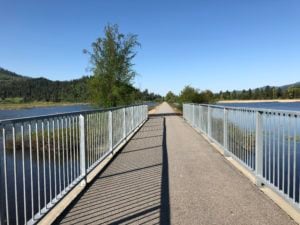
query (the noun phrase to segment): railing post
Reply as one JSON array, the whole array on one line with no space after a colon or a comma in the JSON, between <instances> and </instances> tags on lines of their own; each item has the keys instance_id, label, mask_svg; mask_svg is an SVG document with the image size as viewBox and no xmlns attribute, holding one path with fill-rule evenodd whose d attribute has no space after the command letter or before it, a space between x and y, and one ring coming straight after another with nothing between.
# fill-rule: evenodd
<instances>
[{"instance_id":1,"label":"railing post","mask_svg":"<svg viewBox=\"0 0 300 225\"><path fill-rule=\"evenodd\" d=\"M135 130L134 129L134 111L133 107L135 106L131 106L131 110L132 114L130 115L132 115L131 122L131 131Z\"/></svg>"},{"instance_id":2,"label":"railing post","mask_svg":"<svg viewBox=\"0 0 300 225\"><path fill-rule=\"evenodd\" d=\"M262 112L257 111L256 114L256 127L255 152L255 165L256 183L259 187L260 186L262 185L263 167L263 125Z\"/></svg>"},{"instance_id":3,"label":"railing post","mask_svg":"<svg viewBox=\"0 0 300 225\"><path fill-rule=\"evenodd\" d=\"M195 106L193 103L192 108L192 126L195 127Z\"/></svg>"},{"instance_id":4,"label":"railing post","mask_svg":"<svg viewBox=\"0 0 300 225\"><path fill-rule=\"evenodd\" d=\"M202 120L201 122L202 114L202 106L199 105L198 107L199 109L198 121L199 119L198 123L200 132L201 130L202 132L202 122L201 124Z\"/></svg>"},{"instance_id":5,"label":"railing post","mask_svg":"<svg viewBox=\"0 0 300 225\"><path fill-rule=\"evenodd\" d=\"M228 111L225 107L224 110L224 116L223 123L224 121L223 130L223 138L224 152L224 156L227 157L229 156L228 147Z\"/></svg>"},{"instance_id":6,"label":"railing post","mask_svg":"<svg viewBox=\"0 0 300 225\"><path fill-rule=\"evenodd\" d=\"M147 120L149 115L148 114L148 109L149 111L148 105L145 105L144 110L144 121Z\"/></svg>"},{"instance_id":7,"label":"railing post","mask_svg":"<svg viewBox=\"0 0 300 225\"><path fill-rule=\"evenodd\" d=\"M112 118L112 111L109 111L109 119L108 124L109 128L108 126L109 130L109 152L113 154L113 130L112 121L113 123Z\"/></svg>"},{"instance_id":8,"label":"railing post","mask_svg":"<svg viewBox=\"0 0 300 225\"><path fill-rule=\"evenodd\" d=\"M124 106L123 111L123 137L125 140L126 136L126 109Z\"/></svg>"},{"instance_id":9,"label":"railing post","mask_svg":"<svg viewBox=\"0 0 300 225\"><path fill-rule=\"evenodd\" d=\"M208 116L207 121L208 119L207 123L208 121L208 137L211 138L211 109L209 105L208 107Z\"/></svg>"},{"instance_id":10,"label":"railing post","mask_svg":"<svg viewBox=\"0 0 300 225\"><path fill-rule=\"evenodd\" d=\"M4 165L3 152L4 150L1 145L0 148L1 149L2 147L2 151L0 151L0 194L1 198L0 199L0 225L4 225L5 207L4 208L5 191L4 184L5 186L4 177L4 168L2 168ZM1 129L1 125L0 128L0 133L2 136Z\"/></svg>"},{"instance_id":11,"label":"railing post","mask_svg":"<svg viewBox=\"0 0 300 225\"><path fill-rule=\"evenodd\" d=\"M85 116L81 115L79 117L79 131L80 151L80 167L81 177L82 175L85 179L85 183L86 181L86 156L85 139L85 122L84 117Z\"/></svg>"}]
</instances>

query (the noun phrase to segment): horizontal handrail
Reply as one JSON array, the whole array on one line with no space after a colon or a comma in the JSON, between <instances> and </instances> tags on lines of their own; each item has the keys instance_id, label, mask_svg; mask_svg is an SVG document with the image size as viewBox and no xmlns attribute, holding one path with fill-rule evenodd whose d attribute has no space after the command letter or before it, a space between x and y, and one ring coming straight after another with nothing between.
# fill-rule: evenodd
<instances>
[{"instance_id":1,"label":"horizontal handrail","mask_svg":"<svg viewBox=\"0 0 300 225\"><path fill-rule=\"evenodd\" d=\"M187 103L186 103L183 104L194 105L196 105L209 107L214 108L237 110L241 110L257 112L266 113L271 113L282 114L292 116L300 116L300 111L281 110L273 109L261 108L249 107L231 106L222 105L206 104Z\"/></svg>"},{"instance_id":2,"label":"horizontal handrail","mask_svg":"<svg viewBox=\"0 0 300 225\"><path fill-rule=\"evenodd\" d=\"M8 119L0 120L0 124L17 123L26 122L34 120L39 120L46 119L52 117L56 117L67 116L76 115L93 113L98 112L104 112L116 110L123 108L126 108L136 106L145 105L143 104L132 104L134 105L123 106L107 108L99 109L84 110L69 112L65 112L49 114L46 115L34 116L27 117L13 118Z\"/></svg>"}]
</instances>

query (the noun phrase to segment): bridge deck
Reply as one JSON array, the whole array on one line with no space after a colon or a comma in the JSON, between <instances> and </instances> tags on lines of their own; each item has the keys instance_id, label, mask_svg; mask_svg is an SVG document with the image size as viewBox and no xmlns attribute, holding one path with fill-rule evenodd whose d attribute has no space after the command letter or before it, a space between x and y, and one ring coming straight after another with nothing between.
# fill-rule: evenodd
<instances>
[{"instance_id":1,"label":"bridge deck","mask_svg":"<svg viewBox=\"0 0 300 225\"><path fill-rule=\"evenodd\" d=\"M100 174L84 193L76 200L56 222L62 224L149 224L252 224L295 224L293 220L270 199L220 155L216 150L178 116L151 117L102 174ZM174 113L170 106L164 103L156 110L157 114Z\"/></svg>"}]
</instances>

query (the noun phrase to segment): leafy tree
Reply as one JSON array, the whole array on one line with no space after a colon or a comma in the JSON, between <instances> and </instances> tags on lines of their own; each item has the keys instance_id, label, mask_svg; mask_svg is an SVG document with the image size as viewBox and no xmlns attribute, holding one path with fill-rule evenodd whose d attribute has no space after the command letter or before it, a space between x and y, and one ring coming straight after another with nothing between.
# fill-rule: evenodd
<instances>
[{"instance_id":1,"label":"leafy tree","mask_svg":"<svg viewBox=\"0 0 300 225\"><path fill-rule=\"evenodd\" d=\"M174 103L178 101L178 97L172 92L170 91L166 94L165 98L165 102L166 101L170 103Z\"/></svg>"},{"instance_id":2,"label":"leafy tree","mask_svg":"<svg viewBox=\"0 0 300 225\"><path fill-rule=\"evenodd\" d=\"M89 84L90 88L90 93L92 102L98 105L107 107L131 103L133 100L132 82L137 73L133 69L132 59L136 56L135 48L140 45L137 39L137 35L129 34L125 35L119 32L118 25L107 25L104 29L104 37L99 37L96 41L92 43L92 53L84 49L84 53L90 54L93 75Z\"/></svg>"},{"instance_id":3,"label":"leafy tree","mask_svg":"<svg viewBox=\"0 0 300 225\"><path fill-rule=\"evenodd\" d=\"M277 88L276 91L276 98L282 98L283 96L282 89L281 88Z\"/></svg>"},{"instance_id":4,"label":"leafy tree","mask_svg":"<svg viewBox=\"0 0 300 225\"><path fill-rule=\"evenodd\" d=\"M202 92L200 92L198 99L198 103L210 103L214 102L214 97L215 99L213 92L210 91L210 90L206 90ZM230 98L230 95L229 96Z\"/></svg>"},{"instance_id":5,"label":"leafy tree","mask_svg":"<svg viewBox=\"0 0 300 225\"><path fill-rule=\"evenodd\" d=\"M199 103L203 102L202 100L202 96L200 95L199 90L194 88L190 86L185 86L183 90L181 92L179 97L182 104L183 103Z\"/></svg>"}]
</instances>

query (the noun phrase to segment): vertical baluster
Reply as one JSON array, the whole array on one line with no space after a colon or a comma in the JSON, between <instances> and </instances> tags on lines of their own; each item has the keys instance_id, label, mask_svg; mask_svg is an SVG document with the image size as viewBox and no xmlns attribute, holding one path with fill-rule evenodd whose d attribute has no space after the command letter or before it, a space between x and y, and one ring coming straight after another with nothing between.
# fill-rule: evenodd
<instances>
[{"instance_id":1,"label":"vertical baluster","mask_svg":"<svg viewBox=\"0 0 300 225\"><path fill-rule=\"evenodd\" d=\"M267 148L267 134L268 136L267 132L268 130L267 123L267 115L268 114L264 113L264 156L265 154L264 159L265 159L264 166L264 175L266 180L267 178L267 170L268 166L267 161L268 156L267 153L268 149Z\"/></svg>"},{"instance_id":2,"label":"vertical baluster","mask_svg":"<svg viewBox=\"0 0 300 225\"><path fill-rule=\"evenodd\" d=\"M12 130L13 146L13 154L14 170L14 187L15 203L15 215L16 223L17 225L19 224L19 220L18 205L18 198L17 181L17 167L16 162L17 164L16 155L16 143L15 130L15 126L13 123Z\"/></svg>"},{"instance_id":3,"label":"vertical baluster","mask_svg":"<svg viewBox=\"0 0 300 225\"><path fill-rule=\"evenodd\" d=\"M31 188L31 216L33 220L34 218L34 204L33 187L33 170L32 153L33 149L32 148L32 135L31 124L28 124L29 141L30 157L30 180L31 186L30 184Z\"/></svg>"},{"instance_id":4,"label":"vertical baluster","mask_svg":"<svg viewBox=\"0 0 300 225\"><path fill-rule=\"evenodd\" d=\"M26 225L27 221L27 209L26 202L27 204L26 191L26 181L25 164L25 155L24 138L24 126L25 125L21 124L21 136L22 152L22 170L23 186L23 202L24 218L24 222Z\"/></svg>"},{"instance_id":5,"label":"vertical baluster","mask_svg":"<svg viewBox=\"0 0 300 225\"><path fill-rule=\"evenodd\" d=\"M297 125L297 118L298 117L294 116L293 131L294 135L293 136L293 147L294 145L293 152L293 201L295 204L296 198L296 176L297 160L297 145L296 141L297 137L297 133L296 129Z\"/></svg>"},{"instance_id":6,"label":"vertical baluster","mask_svg":"<svg viewBox=\"0 0 300 225\"><path fill-rule=\"evenodd\" d=\"M79 117L79 129L80 147L80 168L81 174L80 174L83 178L84 176L86 181L86 157L85 140L85 124L84 117L85 116L81 115Z\"/></svg>"},{"instance_id":7,"label":"vertical baluster","mask_svg":"<svg viewBox=\"0 0 300 225\"><path fill-rule=\"evenodd\" d=\"M80 126L79 117L76 117L76 143L77 159L77 171L79 177L80 174Z\"/></svg>"},{"instance_id":8,"label":"vertical baluster","mask_svg":"<svg viewBox=\"0 0 300 225\"><path fill-rule=\"evenodd\" d=\"M290 182L291 165L291 158L290 160L291 156L291 125L292 127L291 121L292 123L291 119L291 115L289 113L288 118L288 170L287 177L288 175L287 184L288 188L287 193L289 197L290 195L290 190L291 184L290 185L291 180Z\"/></svg>"},{"instance_id":9,"label":"vertical baluster","mask_svg":"<svg viewBox=\"0 0 300 225\"><path fill-rule=\"evenodd\" d=\"M57 120L57 138L58 146L57 150L58 156L58 180L59 190L59 194L61 194L61 155L60 140L60 126L59 117Z\"/></svg>"},{"instance_id":10,"label":"vertical baluster","mask_svg":"<svg viewBox=\"0 0 300 225\"><path fill-rule=\"evenodd\" d=\"M54 167L53 165L54 171L54 190L55 198L57 198L57 173L56 156L56 143L55 136L56 138L55 132L56 128L55 130L55 120L54 118L52 122L53 132L52 136L53 140L53 159Z\"/></svg>"},{"instance_id":11,"label":"vertical baluster","mask_svg":"<svg viewBox=\"0 0 300 225\"><path fill-rule=\"evenodd\" d=\"M72 184L73 180L73 147L72 143L73 135L72 137L73 132L72 127L72 123L71 116L69 116L67 121L68 123L69 140L69 159L68 164L70 179L68 185Z\"/></svg>"},{"instance_id":12,"label":"vertical baluster","mask_svg":"<svg viewBox=\"0 0 300 225\"><path fill-rule=\"evenodd\" d=\"M262 125L263 121L262 112L257 111L256 114L256 143L255 150L256 172L256 184L260 186L262 182L263 170L263 123Z\"/></svg>"},{"instance_id":13,"label":"vertical baluster","mask_svg":"<svg viewBox=\"0 0 300 225\"><path fill-rule=\"evenodd\" d=\"M66 192L66 188L69 184L70 180L69 174L70 176L69 171L69 143L68 145L69 141L69 138L68 133L69 129L68 124L68 118L66 117L64 121L65 123L65 151L66 155L65 153L66 158L65 160L66 178L65 176L66 183L65 190Z\"/></svg>"},{"instance_id":14,"label":"vertical baluster","mask_svg":"<svg viewBox=\"0 0 300 225\"><path fill-rule=\"evenodd\" d=\"M286 184L285 181L285 158L286 160L285 153L285 128L286 118L286 114L283 114L283 118L282 135L282 181L283 193L285 193Z\"/></svg>"},{"instance_id":15,"label":"vertical baluster","mask_svg":"<svg viewBox=\"0 0 300 225\"><path fill-rule=\"evenodd\" d=\"M277 134L277 186L280 191L280 135L281 119L281 115L279 112L278 117Z\"/></svg>"},{"instance_id":16,"label":"vertical baluster","mask_svg":"<svg viewBox=\"0 0 300 225\"><path fill-rule=\"evenodd\" d=\"M49 185L49 202L53 201L52 200L52 179L51 162L51 151L50 134L50 122L48 118L47 123L47 132L48 148L48 175L49 181L48 179Z\"/></svg>"},{"instance_id":17,"label":"vertical baluster","mask_svg":"<svg viewBox=\"0 0 300 225\"><path fill-rule=\"evenodd\" d=\"M62 151L62 180L63 178L62 182L63 186L62 192L63 191L65 190L66 182L65 184L66 179L65 172L65 132L64 128L65 130L64 123L64 118L61 118L61 135Z\"/></svg>"},{"instance_id":18,"label":"vertical baluster","mask_svg":"<svg viewBox=\"0 0 300 225\"><path fill-rule=\"evenodd\" d=\"M75 173L76 168L75 161L76 163L75 158L75 137L74 122L74 116L72 116L72 120L71 124L72 134L73 139L72 140L72 157L71 164L72 168L71 166L72 175L73 175L71 179L73 183L74 179L75 181L76 175L76 171Z\"/></svg>"},{"instance_id":19,"label":"vertical baluster","mask_svg":"<svg viewBox=\"0 0 300 225\"><path fill-rule=\"evenodd\" d=\"M272 122L273 120L272 129L273 138L272 142L273 140L272 149L272 184L275 185L275 153L276 149L275 142L275 137L276 129L275 131L276 125L276 114L274 113L271 114L273 118Z\"/></svg>"},{"instance_id":20,"label":"vertical baluster","mask_svg":"<svg viewBox=\"0 0 300 225\"><path fill-rule=\"evenodd\" d=\"M39 123L35 122L35 126L36 140L36 149L37 165L37 180L38 196L38 211L40 215L41 213L41 198L40 193L41 195L40 190L40 173L39 152L39 145L38 128L38 124Z\"/></svg>"},{"instance_id":21,"label":"vertical baluster","mask_svg":"<svg viewBox=\"0 0 300 225\"><path fill-rule=\"evenodd\" d=\"M45 136L44 125L44 121L42 121L42 146L43 162L43 175L44 189L43 187L44 195L44 204L45 208L47 204L47 200L46 193L47 195L46 188L46 171L45 154Z\"/></svg>"},{"instance_id":22,"label":"vertical baluster","mask_svg":"<svg viewBox=\"0 0 300 225\"><path fill-rule=\"evenodd\" d=\"M7 175L7 171L6 148L6 129L4 128L2 128L3 148L3 163L4 181L4 185L5 199L5 203L6 219L6 223L9 225L10 223L9 209L8 198L8 188Z\"/></svg>"}]
</instances>

